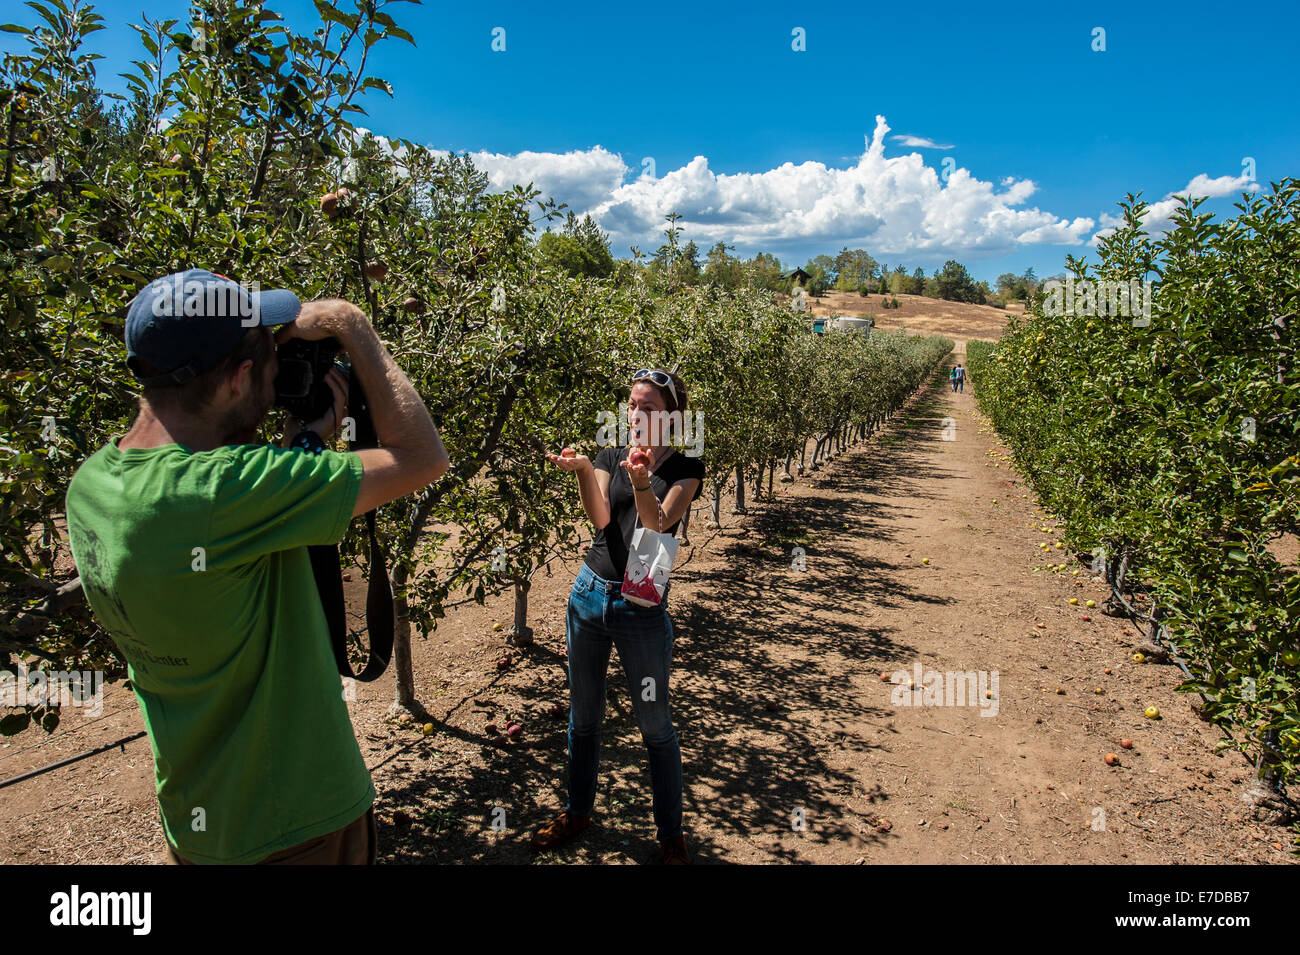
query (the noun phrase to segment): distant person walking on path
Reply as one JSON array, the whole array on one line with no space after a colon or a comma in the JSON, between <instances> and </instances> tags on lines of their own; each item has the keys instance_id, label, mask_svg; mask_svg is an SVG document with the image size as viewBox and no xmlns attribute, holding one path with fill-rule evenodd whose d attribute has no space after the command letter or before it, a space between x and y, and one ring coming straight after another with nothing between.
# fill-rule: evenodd
<instances>
[{"instance_id":1,"label":"distant person walking on path","mask_svg":"<svg viewBox=\"0 0 1300 955\"><path fill-rule=\"evenodd\" d=\"M965 370L959 362L953 371L955 390L964 393L964 386Z\"/></svg>"},{"instance_id":2,"label":"distant person walking on path","mask_svg":"<svg viewBox=\"0 0 1300 955\"><path fill-rule=\"evenodd\" d=\"M957 391L957 370L955 366L950 369L950 384L954 393Z\"/></svg>"}]
</instances>

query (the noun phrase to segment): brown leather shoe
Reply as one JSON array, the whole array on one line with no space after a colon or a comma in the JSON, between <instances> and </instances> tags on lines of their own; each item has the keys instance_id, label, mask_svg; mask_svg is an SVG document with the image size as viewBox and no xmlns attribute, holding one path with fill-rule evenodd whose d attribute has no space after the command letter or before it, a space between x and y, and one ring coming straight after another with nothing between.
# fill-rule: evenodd
<instances>
[{"instance_id":1,"label":"brown leather shoe","mask_svg":"<svg viewBox=\"0 0 1300 955\"><path fill-rule=\"evenodd\" d=\"M584 830L590 824L591 816L582 816L571 814L566 810L536 833L530 841L530 848L536 852L556 847Z\"/></svg>"},{"instance_id":2,"label":"brown leather shoe","mask_svg":"<svg viewBox=\"0 0 1300 955\"><path fill-rule=\"evenodd\" d=\"M690 865L691 861L685 843L684 836L679 836L673 839L659 841L662 852L662 865Z\"/></svg>"}]
</instances>

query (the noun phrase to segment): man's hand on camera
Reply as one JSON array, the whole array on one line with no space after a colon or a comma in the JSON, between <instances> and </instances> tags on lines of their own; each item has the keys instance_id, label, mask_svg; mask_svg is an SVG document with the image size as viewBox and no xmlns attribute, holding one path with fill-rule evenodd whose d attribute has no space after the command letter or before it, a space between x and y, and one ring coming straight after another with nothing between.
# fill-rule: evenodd
<instances>
[{"instance_id":1,"label":"man's hand on camera","mask_svg":"<svg viewBox=\"0 0 1300 955\"><path fill-rule=\"evenodd\" d=\"M281 327L276 334L276 344L280 345L293 338L297 338L310 341L331 338L342 338L358 324L366 321L365 315L356 305L341 299L322 299L303 303L295 320Z\"/></svg>"},{"instance_id":2,"label":"man's hand on camera","mask_svg":"<svg viewBox=\"0 0 1300 955\"><path fill-rule=\"evenodd\" d=\"M330 408L318 419L308 424L307 428L317 433L323 440L328 441L335 433L342 423L348 399L349 376L334 365L326 375L325 379L334 395L334 400Z\"/></svg>"},{"instance_id":3,"label":"man's hand on camera","mask_svg":"<svg viewBox=\"0 0 1300 955\"><path fill-rule=\"evenodd\" d=\"M311 422L303 423L294 418L287 419L283 446L287 447L302 429L315 432L324 442L328 442L341 425L347 407L349 376L334 365L326 375L325 380L334 395L334 401L321 417Z\"/></svg>"}]
</instances>

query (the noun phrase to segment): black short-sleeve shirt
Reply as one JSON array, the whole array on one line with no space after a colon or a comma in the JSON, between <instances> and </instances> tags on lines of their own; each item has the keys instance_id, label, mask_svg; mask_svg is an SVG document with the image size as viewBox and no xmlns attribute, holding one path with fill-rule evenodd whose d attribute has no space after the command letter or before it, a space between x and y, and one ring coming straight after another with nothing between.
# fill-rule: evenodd
<instances>
[{"instance_id":1,"label":"black short-sleeve shirt","mask_svg":"<svg viewBox=\"0 0 1300 955\"><path fill-rule=\"evenodd\" d=\"M593 463L596 468L611 474L609 489L610 523L596 533L594 541L585 558L585 562L596 575L608 580L622 581L633 534L637 524L637 513L634 501L634 492L626 471L621 465L630 447L601 449ZM702 494L705 469L702 457L689 457L679 449L675 449L650 475L651 486L656 497L662 502L673 485L682 480L695 479L699 481L692 502ZM675 534L678 523L664 529L666 534Z\"/></svg>"}]
</instances>

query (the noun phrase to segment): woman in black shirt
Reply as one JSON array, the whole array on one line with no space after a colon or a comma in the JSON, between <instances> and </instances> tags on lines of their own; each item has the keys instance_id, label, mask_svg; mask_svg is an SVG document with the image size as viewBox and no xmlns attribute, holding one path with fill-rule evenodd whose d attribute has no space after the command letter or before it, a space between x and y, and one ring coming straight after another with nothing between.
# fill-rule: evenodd
<instances>
[{"instance_id":1,"label":"woman in black shirt","mask_svg":"<svg viewBox=\"0 0 1300 955\"><path fill-rule=\"evenodd\" d=\"M649 756L657 834L666 864L689 863L682 828L682 775L680 750L669 710L668 685L673 639L672 625L665 608L670 582L658 607L644 608L622 597L620 590L636 524L671 535L702 489L703 461L668 443L668 427L655 427L673 412L686 412L687 392L679 376L655 368L635 373L627 411L632 443L628 448L604 448L593 461L566 448L561 455L547 454L549 461L577 475L582 504L597 533L570 595L566 625L571 701L568 740L569 800L565 811L532 838L533 849L551 848L587 828L594 805L610 649L616 645L627 678L636 716ZM634 451L648 453L647 463Z\"/></svg>"}]
</instances>

